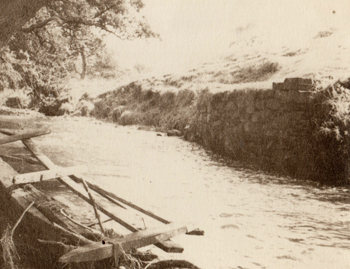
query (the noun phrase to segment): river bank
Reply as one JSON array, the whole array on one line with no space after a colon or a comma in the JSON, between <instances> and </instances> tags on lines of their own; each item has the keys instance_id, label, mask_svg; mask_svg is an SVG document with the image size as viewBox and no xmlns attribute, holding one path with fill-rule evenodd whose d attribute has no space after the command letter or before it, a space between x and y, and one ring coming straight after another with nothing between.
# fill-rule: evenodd
<instances>
[{"instance_id":1,"label":"river bank","mask_svg":"<svg viewBox=\"0 0 350 269\"><path fill-rule=\"evenodd\" d=\"M177 80L166 79L160 83L178 86L177 90L164 89L159 91L150 80L136 81L99 95L95 98L85 98L81 102L90 102L92 109L88 115L124 126L140 124L163 131L167 131L169 135L183 135L186 140L198 143L206 148L231 159L265 171L330 185L347 185L350 177L349 158L350 139L349 112L349 83L339 81L332 85L324 86L317 82L307 78L286 78L284 82L272 83L269 88L259 88L259 84L237 88L236 84L229 89L215 89L210 86L196 92L188 89L182 83L188 79L182 77Z\"/></svg>"}]
</instances>

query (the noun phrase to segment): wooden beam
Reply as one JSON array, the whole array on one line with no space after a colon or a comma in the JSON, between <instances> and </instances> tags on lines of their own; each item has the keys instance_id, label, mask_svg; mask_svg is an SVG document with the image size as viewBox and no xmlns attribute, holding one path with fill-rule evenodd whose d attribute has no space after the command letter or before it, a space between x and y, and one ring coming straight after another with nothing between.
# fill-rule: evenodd
<instances>
[{"instance_id":1,"label":"wooden beam","mask_svg":"<svg viewBox=\"0 0 350 269\"><path fill-rule=\"evenodd\" d=\"M31 207L21 225L26 228L29 234L30 232L33 236L43 240L64 241L71 244L75 244L84 245L83 241L77 241L75 237L73 237L69 234L63 233L55 227L53 225L51 221L35 207ZM11 215L12 219L17 219L20 210L21 210L30 204L30 200L26 199L25 195L28 193L21 189L16 189L12 194L9 204L7 204L8 210Z\"/></svg>"},{"instance_id":2,"label":"wooden beam","mask_svg":"<svg viewBox=\"0 0 350 269\"><path fill-rule=\"evenodd\" d=\"M160 240L166 240L178 235L188 232L189 230L187 226L181 225L169 224L159 228L153 229L149 229L142 231L137 232L127 235L123 238L110 240L108 242L96 243L91 244L86 246L80 247L60 257L59 262L64 263L94 261L100 260L111 257L116 254L117 255L121 255L123 251L128 253L131 249L135 248L135 249L153 244L155 244Z\"/></svg>"},{"instance_id":3,"label":"wooden beam","mask_svg":"<svg viewBox=\"0 0 350 269\"><path fill-rule=\"evenodd\" d=\"M24 139L26 140L22 140L22 142L26 147L36 158L43 166L50 170L52 169L56 169L57 166L41 151L31 139Z\"/></svg>"},{"instance_id":4,"label":"wooden beam","mask_svg":"<svg viewBox=\"0 0 350 269\"><path fill-rule=\"evenodd\" d=\"M38 242L43 245L47 249L49 249L49 252L57 254L57 256L61 256L67 253L72 250L77 248L76 246L70 245L65 244L61 242L52 241L48 240L44 240L38 239Z\"/></svg>"},{"instance_id":5,"label":"wooden beam","mask_svg":"<svg viewBox=\"0 0 350 269\"><path fill-rule=\"evenodd\" d=\"M92 205L91 201L84 192L80 191L80 189L83 188L69 178L65 177L61 178L58 178L58 181L62 183L64 185L74 193L87 202ZM121 219L101 206L99 203L96 203L96 206L99 211L111 218L118 223L130 231L135 232L139 231L138 229L134 227L130 224Z\"/></svg>"},{"instance_id":6,"label":"wooden beam","mask_svg":"<svg viewBox=\"0 0 350 269\"><path fill-rule=\"evenodd\" d=\"M93 232L90 230L80 226L75 223L71 221L62 213L61 209L67 208L66 206L58 201L51 197L48 197L43 193L28 183L24 188L23 198L31 202L34 201L35 203L34 207L46 217L51 223L55 223L64 228L74 233L79 235L80 237L85 236L86 242L98 241L101 237L101 235Z\"/></svg>"},{"instance_id":7,"label":"wooden beam","mask_svg":"<svg viewBox=\"0 0 350 269\"><path fill-rule=\"evenodd\" d=\"M55 169L56 165L44 154L41 151L30 138L25 140L22 140L23 143L27 148L39 161L45 167L49 169ZM160 240L159 239L156 245L156 246L164 250L165 251L170 250L168 251L179 253L183 252L184 249L177 244L169 240L164 241ZM105 214L117 222L121 224L122 223L126 224L129 230L134 232L138 230L114 215L109 213L108 211L102 212L104 211L100 211ZM63 180L60 182L62 183L67 181L71 178L65 177L59 179ZM89 186L93 185L87 182ZM108 212L107 214L104 212ZM125 225L122 226L126 227Z\"/></svg>"},{"instance_id":8,"label":"wooden beam","mask_svg":"<svg viewBox=\"0 0 350 269\"><path fill-rule=\"evenodd\" d=\"M36 172L21 174L19 174L13 177L13 184L26 184L35 182L39 182L45 180L55 179L55 178L67 176L72 175L76 173L83 172L87 168L83 166L75 166L73 167L57 167L51 170L47 170Z\"/></svg>"},{"instance_id":9,"label":"wooden beam","mask_svg":"<svg viewBox=\"0 0 350 269\"><path fill-rule=\"evenodd\" d=\"M41 152L41 150L37 148L33 141L29 139L21 141L24 143L24 144L28 149L46 168L51 169L56 169L56 165L45 155ZM90 203L90 199L81 191L78 190L82 188L81 187L74 184L77 184L71 178L67 177L61 177L63 178L58 178L59 181L73 192L83 199L87 202ZM98 204L98 209L103 213L129 230L133 232L137 231L139 230L135 228L129 224L125 222L113 214L104 209L99 205Z\"/></svg>"},{"instance_id":10,"label":"wooden beam","mask_svg":"<svg viewBox=\"0 0 350 269\"><path fill-rule=\"evenodd\" d=\"M165 252L170 253L183 253L184 249L181 245L174 242L170 240L162 240L158 239L160 240L154 245L161 249Z\"/></svg>"},{"instance_id":11,"label":"wooden beam","mask_svg":"<svg viewBox=\"0 0 350 269\"><path fill-rule=\"evenodd\" d=\"M89 181L85 180L89 187L90 188L104 197L108 199L107 197L109 197L109 201L112 198L138 211L165 224L169 224L171 222L158 216L153 213L142 208L124 199L119 197L113 193L107 191L94 184L90 183ZM82 177L79 175L75 174L73 177L74 180L80 182Z\"/></svg>"},{"instance_id":12,"label":"wooden beam","mask_svg":"<svg viewBox=\"0 0 350 269\"><path fill-rule=\"evenodd\" d=\"M13 135L8 137L1 138L0 141L0 145L8 143L13 142L20 140L27 139L34 137L41 136L46 134L50 134L48 133L52 132L48 129L42 129L44 130L33 131L20 134Z\"/></svg>"}]
</instances>

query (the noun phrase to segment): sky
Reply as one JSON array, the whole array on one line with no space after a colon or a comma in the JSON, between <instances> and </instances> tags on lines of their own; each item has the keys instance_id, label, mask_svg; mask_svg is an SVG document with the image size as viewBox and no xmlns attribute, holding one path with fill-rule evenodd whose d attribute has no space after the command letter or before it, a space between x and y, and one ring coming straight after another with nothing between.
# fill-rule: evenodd
<instances>
[{"instance_id":1,"label":"sky","mask_svg":"<svg viewBox=\"0 0 350 269\"><path fill-rule=\"evenodd\" d=\"M236 49L249 49L247 45L252 37L256 37L258 41L255 49L276 49L282 46L287 46L292 48L307 47L315 35L320 31L335 29L346 31L350 28L348 20L350 13L350 0L345 0L144 0L145 6L141 13L147 18L152 29L161 35L161 40L149 40L121 41L113 37L108 37L108 48L113 52L121 68L131 68L137 64L143 65L156 73L181 72L189 69L201 63L215 61L221 56L226 55ZM232 42L236 42L237 46L231 47Z\"/></svg>"}]
</instances>

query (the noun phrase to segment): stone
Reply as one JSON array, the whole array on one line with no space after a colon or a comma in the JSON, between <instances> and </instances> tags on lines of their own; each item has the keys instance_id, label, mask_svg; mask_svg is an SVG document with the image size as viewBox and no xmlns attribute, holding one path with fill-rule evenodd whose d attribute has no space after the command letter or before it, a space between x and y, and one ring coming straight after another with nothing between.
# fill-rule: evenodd
<instances>
[{"instance_id":1,"label":"stone","mask_svg":"<svg viewBox=\"0 0 350 269\"><path fill-rule=\"evenodd\" d=\"M174 129L170 130L167 131L167 136L182 136L183 134L180 130Z\"/></svg>"},{"instance_id":2,"label":"stone","mask_svg":"<svg viewBox=\"0 0 350 269\"><path fill-rule=\"evenodd\" d=\"M275 94L276 91L271 89L267 89L269 90L265 90L264 93L263 97L264 99L273 98Z\"/></svg>"},{"instance_id":3,"label":"stone","mask_svg":"<svg viewBox=\"0 0 350 269\"><path fill-rule=\"evenodd\" d=\"M262 99L257 99L255 103L255 108L258 110L263 110L264 108L264 100Z\"/></svg>"},{"instance_id":4,"label":"stone","mask_svg":"<svg viewBox=\"0 0 350 269\"><path fill-rule=\"evenodd\" d=\"M298 77L294 78L286 78L284 81L285 84L295 84L312 85L313 83L313 82L311 78L303 78Z\"/></svg>"},{"instance_id":5,"label":"stone","mask_svg":"<svg viewBox=\"0 0 350 269\"><path fill-rule=\"evenodd\" d=\"M254 103L247 103L246 107L246 111L249 115L250 114L254 113L255 110Z\"/></svg>"},{"instance_id":6,"label":"stone","mask_svg":"<svg viewBox=\"0 0 350 269\"><path fill-rule=\"evenodd\" d=\"M212 109L211 105L209 104L207 107L207 112L210 113L211 113Z\"/></svg>"},{"instance_id":7,"label":"stone","mask_svg":"<svg viewBox=\"0 0 350 269\"><path fill-rule=\"evenodd\" d=\"M119 118L118 120L118 124L123 125L128 125L139 124L140 122L140 118L138 113L131 111L125 110Z\"/></svg>"},{"instance_id":8,"label":"stone","mask_svg":"<svg viewBox=\"0 0 350 269\"><path fill-rule=\"evenodd\" d=\"M281 100L283 102L288 102L288 91L279 91L281 90L275 92L275 98Z\"/></svg>"},{"instance_id":9,"label":"stone","mask_svg":"<svg viewBox=\"0 0 350 269\"><path fill-rule=\"evenodd\" d=\"M124 106L119 106L115 108L112 112L112 118L113 122L118 122L118 120L123 113L126 109L126 107Z\"/></svg>"},{"instance_id":10,"label":"stone","mask_svg":"<svg viewBox=\"0 0 350 269\"><path fill-rule=\"evenodd\" d=\"M79 110L76 111L71 114L72 117L78 117L82 116L82 112Z\"/></svg>"},{"instance_id":11,"label":"stone","mask_svg":"<svg viewBox=\"0 0 350 269\"><path fill-rule=\"evenodd\" d=\"M207 112L207 108L206 107L202 107L201 109L200 107L200 113L206 113Z\"/></svg>"},{"instance_id":12,"label":"stone","mask_svg":"<svg viewBox=\"0 0 350 269\"><path fill-rule=\"evenodd\" d=\"M299 92L298 95L298 97L296 101L297 103L301 103L304 104L309 102L310 101L310 97L312 93L310 92Z\"/></svg>"},{"instance_id":13,"label":"stone","mask_svg":"<svg viewBox=\"0 0 350 269\"><path fill-rule=\"evenodd\" d=\"M297 102L297 101L299 97L299 92L297 91L290 90L286 93L288 93L288 99L287 97L288 102Z\"/></svg>"},{"instance_id":14,"label":"stone","mask_svg":"<svg viewBox=\"0 0 350 269\"><path fill-rule=\"evenodd\" d=\"M261 117L261 114L259 113L254 113L251 118L251 121L255 123L260 121Z\"/></svg>"},{"instance_id":15,"label":"stone","mask_svg":"<svg viewBox=\"0 0 350 269\"><path fill-rule=\"evenodd\" d=\"M199 122L203 122L204 120L204 116L205 118L204 114L200 114L199 116L199 120L198 118Z\"/></svg>"},{"instance_id":16,"label":"stone","mask_svg":"<svg viewBox=\"0 0 350 269\"><path fill-rule=\"evenodd\" d=\"M273 83L272 85L272 89L275 90L285 90L284 83Z\"/></svg>"},{"instance_id":17,"label":"stone","mask_svg":"<svg viewBox=\"0 0 350 269\"><path fill-rule=\"evenodd\" d=\"M95 106L91 101L83 100L81 100L77 105L77 110L79 110L80 111L82 116L89 116L93 110L94 110Z\"/></svg>"},{"instance_id":18,"label":"stone","mask_svg":"<svg viewBox=\"0 0 350 269\"><path fill-rule=\"evenodd\" d=\"M266 102L266 107L272 110L276 110L280 109L281 106L278 100L274 99L268 99Z\"/></svg>"},{"instance_id":19,"label":"stone","mask_svg":"<svg viewBox=\"0 0 350 269\"><path fill-rule=\"evenodd\" d=\"M284 82L284 85L285 89L290 90L312 90L313 88L313 83L312 79L306 78L300 78L296 77L298 78L286 78Z\"/></svg>"},{"instance_id":20,"label":"stone","mask_svg":"<svg viewBox=\"0 0 350 269\"><path fill-rule=\"evenodd\" d=\"M214 122L213 125L215 127L216 127L222 124L222 121L220 120L218 120Z\"/></svg>"},{"instance_id":21,"label":"stone","mask_svg":"<svg viewBox=\"0 0 350 269\"><path fill-rule=\"evenodd\" d=\"M226 106L226 111L230 111L238 109L237 108L237 107L235 103L236 102L231 101L227 103Z\"/></svg>"},{"instance_id":22,"label":"stone","mask_svg":"<svg viewBox=\"0 0 350 269\"><path fill-rule=\"evenodd\" d=\"M242 124L238 124L234 126L231 128L233 134L239 134L243 132L244 130L244 129Z\"/></svg>"},{"instance_id":23,"label":"stone","mask_svg":"<svg viewBox=\"0 0 350 269\"><path fill-rule=\"evenodd\" d=\"M58 111L57 115L60 116L70 114L74 111L74 108L72 104L67 102L62 104L61 105Z\"/></svg>"},{"instance_id":24,"label":"stone","mask_svg":"<svg viewBox=\"0 0 350 269\"><path fill-rule=\"evenodd\" d=\"M13 97L8 97L5 103L6 106L9 107L14 108L18 108L22 109L23 108L27 108L29 103L29 101L24 99L19 96L11 96ZM29 99L28 97L27 99Z\"/></svg>"},{"instance_id":25,"label":"stone","mask_svg":"<svg viewBox=\"0 0 350 269\"><path fill-rule=\"evenodd\" d=\"M250 129L251 124L248 122L243 125L244 132L248 133L249 132L251 128Z\"/></svg>"}]
</instances>

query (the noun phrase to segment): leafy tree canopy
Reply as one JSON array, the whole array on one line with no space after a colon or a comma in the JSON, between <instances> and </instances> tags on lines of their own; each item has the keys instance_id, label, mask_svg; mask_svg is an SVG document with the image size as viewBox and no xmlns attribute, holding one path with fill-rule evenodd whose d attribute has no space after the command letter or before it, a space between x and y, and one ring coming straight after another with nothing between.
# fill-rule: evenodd
<instances>
[{"instance_id":1,"label":"leafy tree canopy","mask_svg":"<svg viewBox=\"0 0 350 269\"><path fill-rule=\"evenodd\" d=\"M33 92L34 99L40 100L45 96L57 96L60 81L76 69L74 63L80 56L83 67L79 73L82 78L89 72L88 66L103 67L110 63L110 58L102 57L105 53L102 36L107 33L112 34L123 40L131 40L137 38L158 37L150 28L145 18L141 16L139 12L144 5L142 0L43 0L34 1L28 0L33 6L41 4L41 8L33 12L34 7L29 7L34 15L21 26L11 38L8 44L10 49L2 48L0 52L0 77L4 78L0 84L0 88L18 88L29 87ZM11 1L6 0L4 5L0 11L0 26L2 15L10 5ZM100 61L106 59L105 64Z\"/></svg>"}]
</instances>

